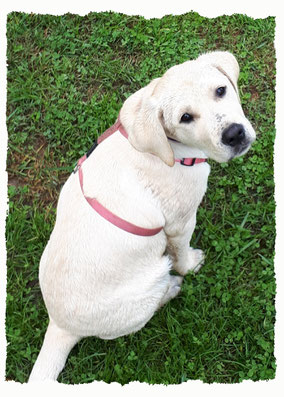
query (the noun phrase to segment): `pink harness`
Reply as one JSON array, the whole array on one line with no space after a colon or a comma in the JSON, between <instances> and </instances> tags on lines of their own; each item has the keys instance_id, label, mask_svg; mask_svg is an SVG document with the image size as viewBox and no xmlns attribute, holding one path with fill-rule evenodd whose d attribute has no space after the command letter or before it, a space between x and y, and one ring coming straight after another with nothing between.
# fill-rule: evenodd
<instances>
[{"instance_id":1,"label":"pink harness","mask_svg":"<svg viewBox=\"0 0 284 397\"><path fill-rule=\"evenodd\" d=\"M94 198L87 197L84 193L83 186L83 172L81 166L98 144L118 130L126 138L128 138L128 134L121 123L119 117L116 123L105 131L98 139L97 141L89 151L89 152L82 157L78 162L74 172L78 170L79 174L79 179L82 192L84 196L87 201L96 212L111 223L123 230L132 234L142 236L152 236L158 234L164 227L160 227L152 229L143 228L133 224L121 218L114 214L106 208L101 204ZM183 165L188 166L192 166L201 163L206 162L206 159L202 158L185 158L181 159L175 159L175 161Z\"/></svg>"}]
</instances>

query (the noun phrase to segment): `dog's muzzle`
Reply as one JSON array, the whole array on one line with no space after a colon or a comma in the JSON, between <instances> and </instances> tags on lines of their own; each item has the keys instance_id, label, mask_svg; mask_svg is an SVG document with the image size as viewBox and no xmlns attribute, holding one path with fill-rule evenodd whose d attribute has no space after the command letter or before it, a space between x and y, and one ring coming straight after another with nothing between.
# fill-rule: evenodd
<instances>
[{"instance_id":1,"label":"dog's muzzle","mask_svg":"<svg viewBox=\"0 0 284 397\"><path fill-rule=\"evenodd\" d=\"M225 145L231 147L234 154L234 156L233 157L241 154L247 150L251 143L251 142L247 137L246 135L244 126L241 124L233 123L223 130L221 141Z\"/></svg>"},{"instance_id":2,"label":"dog's muzzle","mask_svg":"<svg viewBox=\"0 0 284 397\"><path fill-rule=\"evenodd\" d=\"M242 124L233 123L224 130L222 134L222 143L229 146L234 147L242 145L245 141L246 137L245 130Z\"/></svg>"}]
</instances>

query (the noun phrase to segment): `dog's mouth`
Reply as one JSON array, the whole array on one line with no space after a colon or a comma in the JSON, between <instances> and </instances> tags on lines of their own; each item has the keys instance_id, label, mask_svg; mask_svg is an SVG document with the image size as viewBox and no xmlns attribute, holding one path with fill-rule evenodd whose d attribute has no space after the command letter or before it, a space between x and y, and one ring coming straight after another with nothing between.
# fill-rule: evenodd
<instances>
[{"instance_id":1,"label":"dog's mouth","mask_svg":"<svg viewBox=\"0 0 284 397\"><path fill-rule=\"evenodd\" d=\"M234 158L239 157L247 153L251 146L252 142L253 141L247 140L241 143L242 144L237 145L232 148L232 155L229 160L231 160Z\"/></svg>"}]
</instances>

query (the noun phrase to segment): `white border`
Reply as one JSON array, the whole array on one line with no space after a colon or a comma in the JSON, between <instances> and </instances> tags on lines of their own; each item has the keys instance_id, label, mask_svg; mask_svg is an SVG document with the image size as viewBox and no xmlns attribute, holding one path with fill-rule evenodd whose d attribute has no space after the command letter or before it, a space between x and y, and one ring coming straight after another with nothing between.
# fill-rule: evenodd
<instances>
[{"instance_id":1,"label":"white border","mask_svg":"<svg viewBox=\"0 0 284 397\"><path fill-rule=\"evenodd\" d=\"M98 12L107 11L112 11L124 13L130 15L141 15L148 19L154 17L159 18L169 14L179 15L193 10L206 17L214 17L226 14L240 13L245 14L254 18L264 18L271 15L276 15L276 12L281 10L277 0L270 0L269 4L262 4L260 0L256 3L245 0L240 0L234 3L224 0L215 0L214 2L203 0L177 0L170 2L160 0L152 1L147 0L135 2L131 0L99 0L95 2L86 0L76 1L69 1L65 0L61 1L50 0L49 2L40 2L36 0L20 1L22 0L11 0L9 3L2 6L5 10L57 15L61 15L67 12L74 13L82 16L87 14L92 11Z\"/></svg>"},{"instance_id":2,"label":"white border","mask_svg":"<svg viewBox=\"0 0 284 397\"><path fill-rule=\"evenodd\" d=\"M96 393L114 393L118 395L132 395L138 392L156 396L161 393L165 396L172 396L173 392L182 395L195 392L202 396L209 393L234 396L254 394L261 395L271 393L275 396L279 396L283 386L283 345L281 335L283 338L283 268L281 261L283 254L283 234L280 226L283 222L283 203L281 203L281 187L279 182L283 176L283 157L284 139L281 129L283 122L283 108L282 95L280 87L283 87L283 72L284 68L283 53L280 48L280 44L284 36L284 23L283 12L280 1L274 0L259 2L245 0L238 0L237 2L223 1L188 0L184 1L175 0L171 2L158 0L144 1L105 0L89 1L57 1L51 0L47 2L11 0L5 4L1 4L0 27L1 48L0 59L0 83L1 87L0 106L0 206L0 316L1 320L0 335L0 388L2 396L18 392L22 395L49 395L54 390L70 396L81 394L90 395ZM56 383L47 384L46 386L4 382L5 374L6 342L4 325L5 317L6 280L5 253L5 222L7 189L6 160L7 135L5 115L6 111L6 98L4 94L6 90L6 48L3 44L6 39L6 22L7 14L12 11L17 11L59 15L69 12L81 15L85 15L92 11L101 12L110 10L131 15L141 15L147 18L155 17L159 18L169 14L179 15L193 10L206 17L215 17L221 15L239 13L255 18L265 18L269 16L276 16L276 38L275 43L277 54L277 109L276 124L277 132L275 144L275 170L276 192L275 196L277 205L276 215L277 225L276 251L275 264L277 283L276 310L277 308L276 338L277 373L275 380L254 382L245 381L240 384L212 385L204 384L199 381L192 381L174 386L150 385L133 382L124 386L114 383L109 385L102 382L95 382L91 384L70 386Z\"/></svg>"}]
</instances>

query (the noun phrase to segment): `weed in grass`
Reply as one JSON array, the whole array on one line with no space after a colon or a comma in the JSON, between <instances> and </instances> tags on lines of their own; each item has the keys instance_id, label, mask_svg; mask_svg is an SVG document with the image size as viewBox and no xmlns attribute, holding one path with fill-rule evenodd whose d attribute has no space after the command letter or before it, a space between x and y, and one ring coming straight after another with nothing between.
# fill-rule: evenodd
<instances>
[{"instance_id":1,"label":"weed in grass","mask_svg":"<svg viewBox=\"0 0 284 397\"><path fill-rule=\"evenodd\" d=\"M7 28L8 91L7 118L9 145L7 169L9 174L9 214L6 226L8 267L6 334L8 342L6 377L21 382L26 382L41 345L47 323L47 314L43 304L38 283L38 262L55 222L55 208L60 189L77 160L91 146L93 139L113 123L125 98L174 65L198 56L201 52L219 49L234 52L239 62L241 71L239 81L240 95L245 112L257 131L257 141L248 154L227 164L211 163L212 170L207 193L198 212L197 226L191 244L206 251L206 264L198 274L186 276L180 295L157 313L140 332L110 342L88 337L75 346L59 379L63 383L83 383L99 380L124 384L134 380L141 382L171 384L197 379L207 382L237 383L245 379L272 379L275 375L274 338L275 309L274 305L275 285L273 262L275 236L273 162L275 95L275 54L273 45L275 18L253 19L241 14L208 19L192 12L183 15L147 20L141 17L107 13L89 13L84 17L68 14L59 16L12 13L8 15Z\"/></svg>"}]
</instances>

